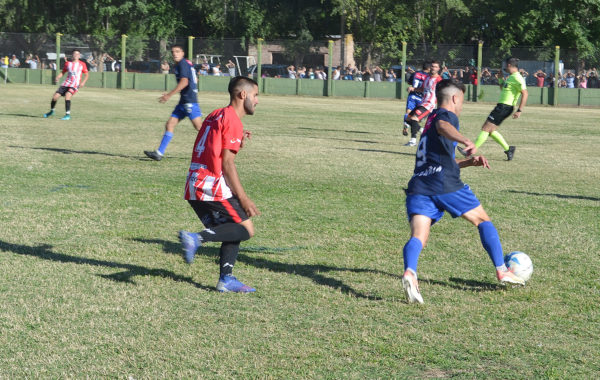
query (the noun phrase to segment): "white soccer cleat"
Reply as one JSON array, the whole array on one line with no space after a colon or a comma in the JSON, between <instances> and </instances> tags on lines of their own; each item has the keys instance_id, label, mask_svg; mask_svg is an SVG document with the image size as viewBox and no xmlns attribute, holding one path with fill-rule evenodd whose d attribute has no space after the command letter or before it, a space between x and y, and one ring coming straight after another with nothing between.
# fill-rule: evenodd
<instances>
[{"instance_id":1,"label":"white soccer cleat","mask_svg":"<svg viewBox=\"0 0 600 380\"><path fill-rule=\"evenodd\" d=\"M406 270L402 278L402 284L405 292L406 298L408 303L418 303L423 304L424 302L419 290L417 277L412 271Z\"/></svg>"}]
</instances>

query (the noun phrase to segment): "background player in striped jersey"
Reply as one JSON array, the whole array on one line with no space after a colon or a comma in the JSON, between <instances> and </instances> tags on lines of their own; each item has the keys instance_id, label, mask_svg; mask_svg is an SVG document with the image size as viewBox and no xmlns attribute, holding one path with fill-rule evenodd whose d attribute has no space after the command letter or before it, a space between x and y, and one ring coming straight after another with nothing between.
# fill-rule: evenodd
<instances>
[{"instance_id":1,"label":"background player in striped jersey","mask_svg":"<svg viewBox=\"0 0 600 380\"><path fill-rule=\"evenodd\" d=\"M61 96L65 96L65 103L66 115L60 120L70 120L71 97L77 92L79 87L83 87L88 79L89 76L86 64L80 60L81 52L75 48L72 52L72 61L66 61L61 73L56 76L55 81L56 82L66 73L68 73L66 78L53 96L51 102L51 110L43 116L46 118L54 115L55 107L58 100ZM84 76L83 82L81 79L82 72Z\"/></svg>"},{"instance_id":2,"label":"background player in striped jersey","mask_svg":"<svg viewBox=\"0 0 600 380\"><path fill-rule=\"evenodd\" d=\"M421 104L419 105L409 114L408 121L411 127L411 138L405 146L416 146L416 137L419 130L419 122L433 111L436 106L436 86L438 82L442 80L441 76L439 75L440 69L440 65L439 61L432 61L430 69L429 76L425 81L423 87L423 99Z\"/></svg>"},{"instance_id":3,"label":"background player in striped jersey","mask_svg":"<svg viewBox=\"0 0 600 380\"><path fill-rule=\"evenodd\" d=\"M241 241L247 240L254 235L254 227L249 217L260 214L252 200L246 195L238 175L234 160L238 151L242 148L245 137L250 137L249 132L244 132L241 118L246 115L253 115L258 101L258 85L254 80L239 75L230 81L229 88L230 102L228 106L214 111L206 117L197 135L185 188L185 198L194 210L206 229L198 233L180 231L179 235L184 251L184 257L188 263L192 262L199 247L206 241L222 242L220 250L220 275L216 290L223 292L235 292L248 293L256 290L237 280L231 273L237 258Z\"/></svg>"},{"instance_id":4,"label":"background player in striped jersey","mask_svg":"<svg viewBox=\"0 0 600 380\"><path fill-rule=\"evenodd\" d=\"M165 125L165 131L158 149L154 151L143 151L147 156L154 160L159 161L163 158L165 151L173 136L174 129L179 122L186 117L189 117L195 129L199 131L202 125L201 120L202 114L198 103L197 96L198 91L197 86L197 78L195 70L191 61L185 59L185 52L182 46L178 45L174 45L171 49L173 58L176 63L174 71L177 81L177 86L171 91L162 95L159 99L159 103L166 103L175 93L180 93L180 100Z\"/></svg>"},{"instance_id":5,"label":"background player in striped jersey","mask_svg":"<svg viewBox=\"0 0 600 380\"><path fill-rule=\"evenodd\" d=\"M422 65L422 70L413 73L409 81L410 85L407 89L409 93L406 104L406 111L404 117L404 125L402 134L407 137L410 126L408 122L408 116L416 107L420 105L423 99L423 86L425 81L429 75L431 64L429 61L424 61Z\"/></svg>"}]
</instances>

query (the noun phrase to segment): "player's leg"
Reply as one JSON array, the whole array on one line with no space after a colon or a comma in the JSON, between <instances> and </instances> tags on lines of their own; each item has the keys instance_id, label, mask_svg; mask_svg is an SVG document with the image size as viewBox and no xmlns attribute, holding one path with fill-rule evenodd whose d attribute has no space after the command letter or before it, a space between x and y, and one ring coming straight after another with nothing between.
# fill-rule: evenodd
<instances>
[{"instance_id":1,"label":"player's leg","mask_svg":"<svg viewBox=\"0 0 600 380\"><path fill-rule=\"evenodd\" d=\"M165 124L165 131L162 138L159 146L157 150L153 151L144 151L145 155L150 158L156 161L160 161L164 157L165 151L172 139L174 130L177 125L181 119L181 114L177 111L178 105Z\"/></svg>"},{"instance_id":2,"label":"player's leg","mask_svg":"<svg viewBox=\"0 0 600 380\"><path fill-rule=\"evenodd\" d=\"M65 94L65 116L60 120L70 120L70 119L71 99L74 93L73 91L72 93L70 88Z\"/></svg>"},{"instance_id":3,"label":"player's leg","mask_svg":"<svg viewBox=\"0 0 600 380\"><path fill-rule=\"evenodd\" d=\"M514 146L509 146L502 135L497 131L497 127L509 116L511 115L514 107L503 104L497 104L488 117L482 127L482 130L475 141L475 146L478 148L491 136L503 149L506 154L509 161L513 159L515 148Z\"/></svg>"},{"instance_id":4,"label":"player's leg","mask_svg":"<svg viewBox=\"0 0 600 380\"><path fill-rule=\"evenodd\" d=\"M415 108L409 115L409 119L408 123L410 124L411 130L411 138L405 146L416 146L416 137L418 132L420 128L419 123L422 119L428 115L430 111L426 108L421 105Z\"/></svg>"},{"instance_id":5,"label":"player's leg","mask_svg":"<svg viewBox=\"0 0 600 380\"><path fill-rule=\"evenodd\" d=\"M47 118L53 115L54 115L55 107L58 100L61 96L60 89L55 92L51 100L50 107L50 111L45 114L44 115L45 118Z\"/></svg>"},{"instance_id":6,"label":"player's leg","mask_svg":"<svg viewBox=\"0 0 600 380\"><path fill-rule=\"evenodd\" d=\"M402 133L404 136L408 136L408 130L410 127L409 121L408 123L410 113L414 110L417 105L418 101L418 99L413 95L409 95L407 99L406 108L405 114L403 120L403 128Z\"/></svg>"}]
</instances>

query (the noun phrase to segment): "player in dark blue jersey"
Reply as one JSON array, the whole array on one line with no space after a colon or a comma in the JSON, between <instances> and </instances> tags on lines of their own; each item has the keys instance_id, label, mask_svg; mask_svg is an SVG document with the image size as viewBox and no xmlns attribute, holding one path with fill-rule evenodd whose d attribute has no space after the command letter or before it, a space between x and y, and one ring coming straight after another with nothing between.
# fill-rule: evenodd
<instances>
[{"instance_id":1,"label":"player in dark blue jersey","mask_svg":"<svg viewBox=\"0 0 600 380\"><path fill-rule=\"evenodd\" d=\"M408 94L406 105L406 111L404 117L404 125L402 134L407 137L410 126L407 121L409 113L415 109L419 105L420 105L423 99L423 86L426 79L428 77L431 66L431 61L423 61L422 70L414 72L409 79L409 87L407 88Z\"/></svg>"},{"instance_id":2,"label":"player in dark blue jersey","mask_svg":"<svg viewBox=\"0 0 600 380\"><path fill-rule=\"evenodd\" d=\"M459 116L463 106L465 88L463 84L450 78L437 83L436 92L439 108L432 113L428 119L419 143L416 158L414 173L408 185L406 201L407 213L411 228L411 237L404 247L404 272L402 283L409 303L424 303L418 287L417 274L417 264L420 253L427 242L432 225L442 218L444 211L448 211L454 218L460 216L477 226L483 246L494 263L498 280L502 283L523 284L524 282L507 269L504 263L504 257L501 243L496 229L477 198L468 186L460 180L460 169L469 166L482 166L489 169L488 160L482 156L472 156L467 159L455 159L455 148L458 142L465 145L464 149L470 156L476 152L476 145L459 132Z\"/></svg>"},{"instance_id":3,"label":"player in dark blue jersey","mask_svg":"<svg viewBox=\"0 0 600 380\"><path fill-rule=\"evenodd\" d=\"M202 124L201 116L202 115L197 98L198 89L196 72L191 61L185 59L185 53L183 47L179 45L174 45L171 50L176 65L174 69L177 81L177 86L171 91L162 95L159 99L159 103L166 103L175 93L180 93L180 101L173 111L165 126L165 131L159 147L156 151L144 151L145 155L154 160L159 161L163 158L166 149L172 138L175 127L184 117L189 117L195 129L200 131Z\"/></svg>"}]
</instances>

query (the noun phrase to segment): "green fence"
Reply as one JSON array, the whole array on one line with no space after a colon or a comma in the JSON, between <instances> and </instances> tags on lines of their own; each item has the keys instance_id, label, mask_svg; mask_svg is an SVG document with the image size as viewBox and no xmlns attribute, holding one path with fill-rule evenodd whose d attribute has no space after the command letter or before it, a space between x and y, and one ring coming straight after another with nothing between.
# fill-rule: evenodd
<instances>
[{"instance_id":1,"label":"green fence","mask_svg":"<svg viewBox=\"0 0 600 380\"><path fill-rule=\"evenodd\" d=\"M554 92L557 91L557 104L569 106L600 106L600 89L565 88L529 87L528 105L554 105ZM331 84L331 96L400 99L404 97L401 82L371 82L334 80ZM266 78L261 78L260 83L264 94L314 96L328 96L328 81L322 80ZM170 74L123 73L123 89L170 91L176 86L175 76ZM53 83L53 71L48 69L42 70L8 68L8 82L42 85L49 85ZM121 88L120 77L121 73L111 72L91 72L86 86L102 88ZM485 85L479 86L479 95L475 97L476 86L466 85L467 90L466 97L468 101L496 102L500 94L500 88L496 85ZM198 80L199 91L218 92L226 92L230 77L200 76ZM0 69L1 82L4 82L5 69Z\"/></svg>"}]
</instances>

